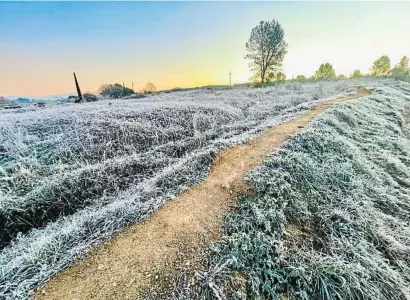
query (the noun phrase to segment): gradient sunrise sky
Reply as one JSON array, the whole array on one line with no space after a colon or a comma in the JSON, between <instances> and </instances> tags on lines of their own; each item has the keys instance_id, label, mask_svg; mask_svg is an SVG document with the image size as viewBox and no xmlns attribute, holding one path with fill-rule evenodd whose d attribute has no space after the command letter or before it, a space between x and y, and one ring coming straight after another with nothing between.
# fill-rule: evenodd
<instances>
[{"instance_id":1,"label":"gradient sunrise sky","mask_svg":"<svg viewBox=\"0 0 410 300\"><path fill-rule=\"evenodd\" d=\"M76 72L83 91L96 92L101 84L117 82L140 88L147 82L152 82L160 89L197 86L209 84L227 84L231 69L233 83L246 82L251 75L245 57L245 44L253 27L261 20L278 19L285 31L285 38L289 45L283 68L288 78L301 74L311 76L322 62L333 63L337 73L347 75L357 68L366 74L375 59L384 54L389 55L394 65L404 55L410 56L410 2L202 2L0 2L0 95L16 95L35 96L71 93L75 91L71 72Z\"/></svg>"}]
</instances>

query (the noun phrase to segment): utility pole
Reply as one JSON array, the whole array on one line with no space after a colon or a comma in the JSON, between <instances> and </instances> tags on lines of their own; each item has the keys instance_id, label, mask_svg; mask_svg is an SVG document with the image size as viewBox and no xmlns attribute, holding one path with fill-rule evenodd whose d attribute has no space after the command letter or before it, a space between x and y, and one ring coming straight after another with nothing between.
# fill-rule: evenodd
<instances>
[{"instance_id":1,"label":"utility pole","mask_svg":"<svg viewBox=\"0 0 410 300\"><path fill-rule=\"evenodd\" d=\"M75 101L77 103L82 101L83 100L81 92L76 76L75 71L73 74L74 76L76 88L77 89L78 99L79 100Z\"/></svg>"},{"instance_id":2,"label":"utility pole","mask_svg":"<svg viewBox=\"0 0 410 300\"><path fill-rule=\"evenodd\" d=\"M132 89L134 92L134 85L132 81Z\"/></svg>"},{"instance_id":3,"label":"utility pole","mask_svg":"<svg viewBox=\"0 0 410 300\"><path fill-rule=\"evenodd\" d=\"M231 71L229 71L229 85L231 88Z\"/></svg>"}]
</instances>

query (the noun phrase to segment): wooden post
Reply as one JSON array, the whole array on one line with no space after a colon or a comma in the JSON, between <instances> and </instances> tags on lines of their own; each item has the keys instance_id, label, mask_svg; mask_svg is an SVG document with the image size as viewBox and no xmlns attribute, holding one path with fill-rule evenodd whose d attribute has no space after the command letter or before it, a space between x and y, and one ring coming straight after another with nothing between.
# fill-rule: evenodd
<instances>
[{"instance_id":1,"label":"wooden post","mask_svg":"<svg viewBox=\"0 0 410 300\"><path fill-rule=\"evenodd\" d=\"M74 75L75 83L78 95L78 100L74 101L77 103L82 101L83 100L81 92L76 76L75 72L72 74Z\"/></svg>"}]
</instances>

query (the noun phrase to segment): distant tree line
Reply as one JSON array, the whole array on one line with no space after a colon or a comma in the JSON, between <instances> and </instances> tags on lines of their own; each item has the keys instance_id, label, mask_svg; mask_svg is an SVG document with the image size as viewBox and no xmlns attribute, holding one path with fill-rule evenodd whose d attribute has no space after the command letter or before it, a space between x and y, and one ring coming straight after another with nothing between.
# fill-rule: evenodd
<instances>
[{"instance_id":1,"label":"distant tree line","mask_svg":"<svg viewBox=\"0 0 410 300\"><path fill-rule=\"evenodd\" d=\"M98 93L100 97L112 99L131 98L139 98L143 97L147 94L151 94L157 90L153 83L149 82L144 87L140 92L137 92L123 84L122 85L118 83L112 84L103 84L99 89ZM82 94L82 102L91 102L98 101L99 97L97 95L89 93ZM67 101L78 103L79 101L79 96L69 96Z\"/></svg>"},{"instance_id":2,"label":"distant tree line","mask_svg":"<svg viewBox=\"0 0 410 300\"><path fill-rule=\"evenodd\" d=\"M260 87L267 83L274 81L282 81L286 79L285 75L281 70L283 60L287 52L287 44L284 39L284 31L279 23L274 19L271 21L262 21L255 27L251 31L250 37L246 44L247 55L244 57L250 61L249 65L254 74L251 79L256 87ZM394 68L391 68L390 59L387 55L383 55L374 62L370 71L370 75L375 76L392 76L393 78L400 79L408 78L410 73L409 64L409 58L405 55ZM313 76L308 79L313 80L333 79L336 78L342 79L347 77L343 75L337 75L332 65L328 63L321 64ZM358 78L364 76L358 69L350 73L350 78ZM304 75L298 75L295 80L303 81L307 79Z\"/></svg>"},{"instance_id":3,"label":"distant tree line","mask_svg":"<svg viewBox=\"0 0 410 300\"><path fill-rule=\"evenodd\" d=\"M259 24L252 29L249 39L246 43L246 59L250 60L249 65L254 74L251 79L254 83L254 87L262 87L267 83L286 81L286 76L282 71L283 60L287 52L287 44L284 39L285 33L281 25L274 19L271 21L260 21ZM391 76L397 79L405 79L410 78L409 59L407 56L403 56L399 63L392 68L390 58L386 55L384 55L375 60L370 70L370 76ZM98 91L101 97L114 99L125 98L135 98L144 97L144 95L154 93L157 89L153 83L148 82L143 89L137 92L123 84L116 83L112 84L103 84ZM309 79L303 75L297 75L295 80L302 81L311 80L342 79L348 78L344 75L337 75L333 65L327 62L320 65L314 74ZM98 96L88 93L82 96L84 102L92 102L98 100ZM350 74L349 78L358 78L365 76L357 69ZM70 96L76 103L79 97L74 96Z\"/></svg>"},{"instance_id":4,"label":"distant tree line","mask_svg":"<svg viewBox=\"0 0 410 300\"><path fill-rule=\"evenodd\" d=\"M140 93L135 92L133 89L126 87L123 85L117 83L113 84L103 84L100 88L99 92L101 96L108 98L117 99L126 97L130 97L135 94L135 98L141 97L142 96L137 94L150 94L156 91L157 90L154 84L150 82L148 82L145 86L140 92Z\"/></svg>"}]
</instances>

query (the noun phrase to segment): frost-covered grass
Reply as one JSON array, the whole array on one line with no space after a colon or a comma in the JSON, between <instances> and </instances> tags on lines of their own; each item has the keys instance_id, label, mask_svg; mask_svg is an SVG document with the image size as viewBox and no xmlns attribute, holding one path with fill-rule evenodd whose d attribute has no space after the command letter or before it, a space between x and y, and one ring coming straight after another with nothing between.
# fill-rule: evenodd
<instances>
[{"instance_id":1,"label":"frost-covered grass","mask_svg":"<svg viewBox=\"0 0 410 300\"><path fill-rule=\"evenodd\" d=\"M222 241L212 248L206 262L209 269L197 273L197 284L194 288L184 285L184 279L177 285L173 299L313 299L317 300L350 299L376 299L395 300L410 299L410 83L388 81L383 85L374 85L372 94L357 101L342 103L324 113L307 128L294 137L267 159L263 166L247 174L247 181L255 192L255 196L242 196L238 198L237 208L227 217Z\"/></svg>"},{"instance_id":2,"label":"frost-covered grass","mask_svg":"<svg viewBox=\"0 0 410 300\"><path fill-rule=\"evenodd\" d=\"M207 173L213 156L222 147L244 141L270 126L294 117L313 104L327 97L354 91L352 87L365 83L358 81L336 81L323 83L305 84L290 84L259 90L245 89L218 91L196 90L157 95L137 100L110 100L93 103L58 105L53 107L0 112L0 248L0 298L13 299L24 298L52 275L68 266L76 259L84 255L89 247L125 227L144 219L167 200L184 191L188 186L201 181Z\"/></svg>"}]
</instances>

